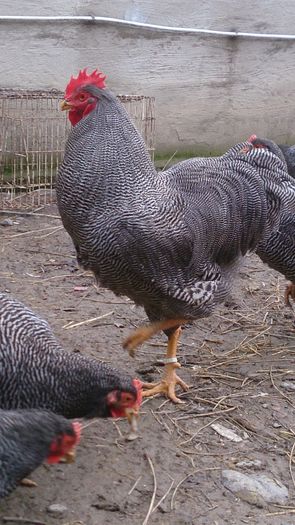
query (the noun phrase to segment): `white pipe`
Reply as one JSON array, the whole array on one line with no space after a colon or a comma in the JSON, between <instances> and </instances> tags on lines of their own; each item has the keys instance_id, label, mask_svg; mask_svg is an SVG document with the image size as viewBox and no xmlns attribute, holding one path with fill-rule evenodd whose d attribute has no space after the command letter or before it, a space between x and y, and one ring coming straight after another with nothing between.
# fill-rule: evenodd
<instances>
[{"instance_id":1,"label":"white pipe","mask_svg":"<svg viewBox=\"0 0 295 525\"><path fill-rule=\"evenodd\" d=\"M82 22L103 23L107 23L115 25L123 25L129 27L135 27L150 30L174 33L194 34L214 36L231 37L238 37L259 39L282 40L287 40L291 41L295 40L295 35L281 34L253 33L234 31L225 31L211 30L183 27L174 27L162 25L131 21L121 19L88 15L82 16L21 16L0 15L0 22L10 21L13 22L52 22Z\"/></svg>"}]
</instances>

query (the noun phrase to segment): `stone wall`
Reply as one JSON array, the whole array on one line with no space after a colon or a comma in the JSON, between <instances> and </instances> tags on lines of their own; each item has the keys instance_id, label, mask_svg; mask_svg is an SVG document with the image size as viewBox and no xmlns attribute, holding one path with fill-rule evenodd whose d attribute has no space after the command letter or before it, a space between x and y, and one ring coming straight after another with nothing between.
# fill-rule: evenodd
<instances>
[{"instance_id":1,"label":"stone wall","mask_svg":"<svg viewBox=\"0 0 295 525\"><path fill-rule=\"evenodd\" d=\"M157 147L158 151L216 152L254 133L272 138L280 142L288 141L295 143L295 129L294 125L295 101L293 94L295 79L294 57L295 53L295 42L283 41L216 37L148 31L138 28L126 28L105 24L58 22L1 22L1 76L0 87L53 88L63 89L71 74L86 66L99 67L108 75L108 86L117 93L150 95L156 98ZM87 0L83 1L55 0L48 2L12 0L1 0L1 14L14 15L80 15L91 14L175 26L254 32L294 34L295 0L258 2L253 0L229 2L224 0L123 0L110 2L106 0Z\"/></svg>"}]
</instances>

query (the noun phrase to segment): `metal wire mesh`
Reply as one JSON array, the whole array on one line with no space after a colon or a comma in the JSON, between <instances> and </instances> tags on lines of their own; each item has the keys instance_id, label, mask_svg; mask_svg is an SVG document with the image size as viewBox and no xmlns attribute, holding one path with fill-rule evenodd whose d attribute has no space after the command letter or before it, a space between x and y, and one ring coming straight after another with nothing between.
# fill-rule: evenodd
<instances>
[{"instance_id":1,"label":"metal wire mesh","mask_svg":"<svg viewBox=\"0 0 295 525\"><path fill-rule=\"evenodd\" d=\"M62 158L70 126L67 116L59 108L59 102L63 97L63 93L56 90L44 91L2 90L0 92L0 206L13 208L22 207L35 207L54 201L55 193L54 188L57 171ZM136 95L118 95L137 128L142 135L152 158L154 154L155 122L154 98Z\"/></svg>"}]
</instances>

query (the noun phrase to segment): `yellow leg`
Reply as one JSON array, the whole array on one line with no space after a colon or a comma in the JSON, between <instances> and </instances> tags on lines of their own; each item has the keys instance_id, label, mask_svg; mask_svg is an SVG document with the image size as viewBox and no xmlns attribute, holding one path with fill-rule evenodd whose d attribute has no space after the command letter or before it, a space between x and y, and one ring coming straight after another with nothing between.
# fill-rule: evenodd
<instances>
[{"instance_id":1,"label":"yellow leg","mask_svg":"<svg viewBox=\"0 0 295 525\"><path fill-rule=\"evenodd\" d=\"M135 352L135 348L144 342L149 339L154 335L161 331L173 328L177 328L182 325L188 322L186 319L171 319L152 323L149 325L141 327L131 333L131 334L123 343L123 348L126 348L131 356L134 356ZM178 340L179 334L177 338Z\"/></svg>"},{"instance_id":2,"label":"yellow leg","mask_svg":"<svg viewBox=\"0 0 295 525\"><path fill-rule=\"evenodd\" d=\"M188 390L188 386L176 373L176 369L181 367L180 363L176 362L171 362L166 364L164 372L163 377L160 383L143 383L143 388L148 389L143 391L143 397L150 397L160 393L163 393L166 397L170 399L175 403L184 403L175 395L175 389L176 385L180 385L183 390L186 391ZM166 355L167 359L176 359L177 347L179 336L180 336L181 328L178 328L173 331L168 340L168 344L167 351Z\"/></svg>"}]
</instances>

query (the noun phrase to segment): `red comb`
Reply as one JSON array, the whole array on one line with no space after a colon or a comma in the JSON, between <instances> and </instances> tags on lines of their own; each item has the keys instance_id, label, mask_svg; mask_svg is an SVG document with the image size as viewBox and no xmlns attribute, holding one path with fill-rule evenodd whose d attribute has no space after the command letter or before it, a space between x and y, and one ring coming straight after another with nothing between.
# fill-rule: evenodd
<instances>
[{"instance_id":1,"label":"red comb","mask_svg":"<svg viewBox=\"0 0 295 525\"><path fill-rule=\"evenodd\" d=\"M137 404L138 408L141 404L142 402L142 382L138 379L134 379L132 382L137 392Z\"/></svg>"},{"instance_id":2,"label":"red comb","mask_svg":"<svg viewBox=\"0 0 295 525\"><path fill-rule=\"evenodd\" d=\"M104 81L106 77L103 73L96 69L92 73L88 75L86 67L85 69L81 70L76 79L72 76L65 90L65 97L69 97L75 89L84 85L93 84L102 89L106 87Z\"/></svg>"},{"instance_id":3,"label":"red comb","mask_svg":"<svg viewBox=\"0 0 295 525\"><path fill-rule=\"evenodd\" d=\"M253 143L257 138L257 135L253 134L247 139L247 142Z\"/></svg>"},{"instance_id":4,"label":"red comb","mask_svg":"<svg viewBox=\"0 0 295 525\"><path fill-rule=\"evenodd\" d=\"M76 445L79 444L81 436L82 425L78 421L74 421L72 424L72 427L75 433L76 437L76 441L75 443Z\"/></svg>"}]
</instances>

